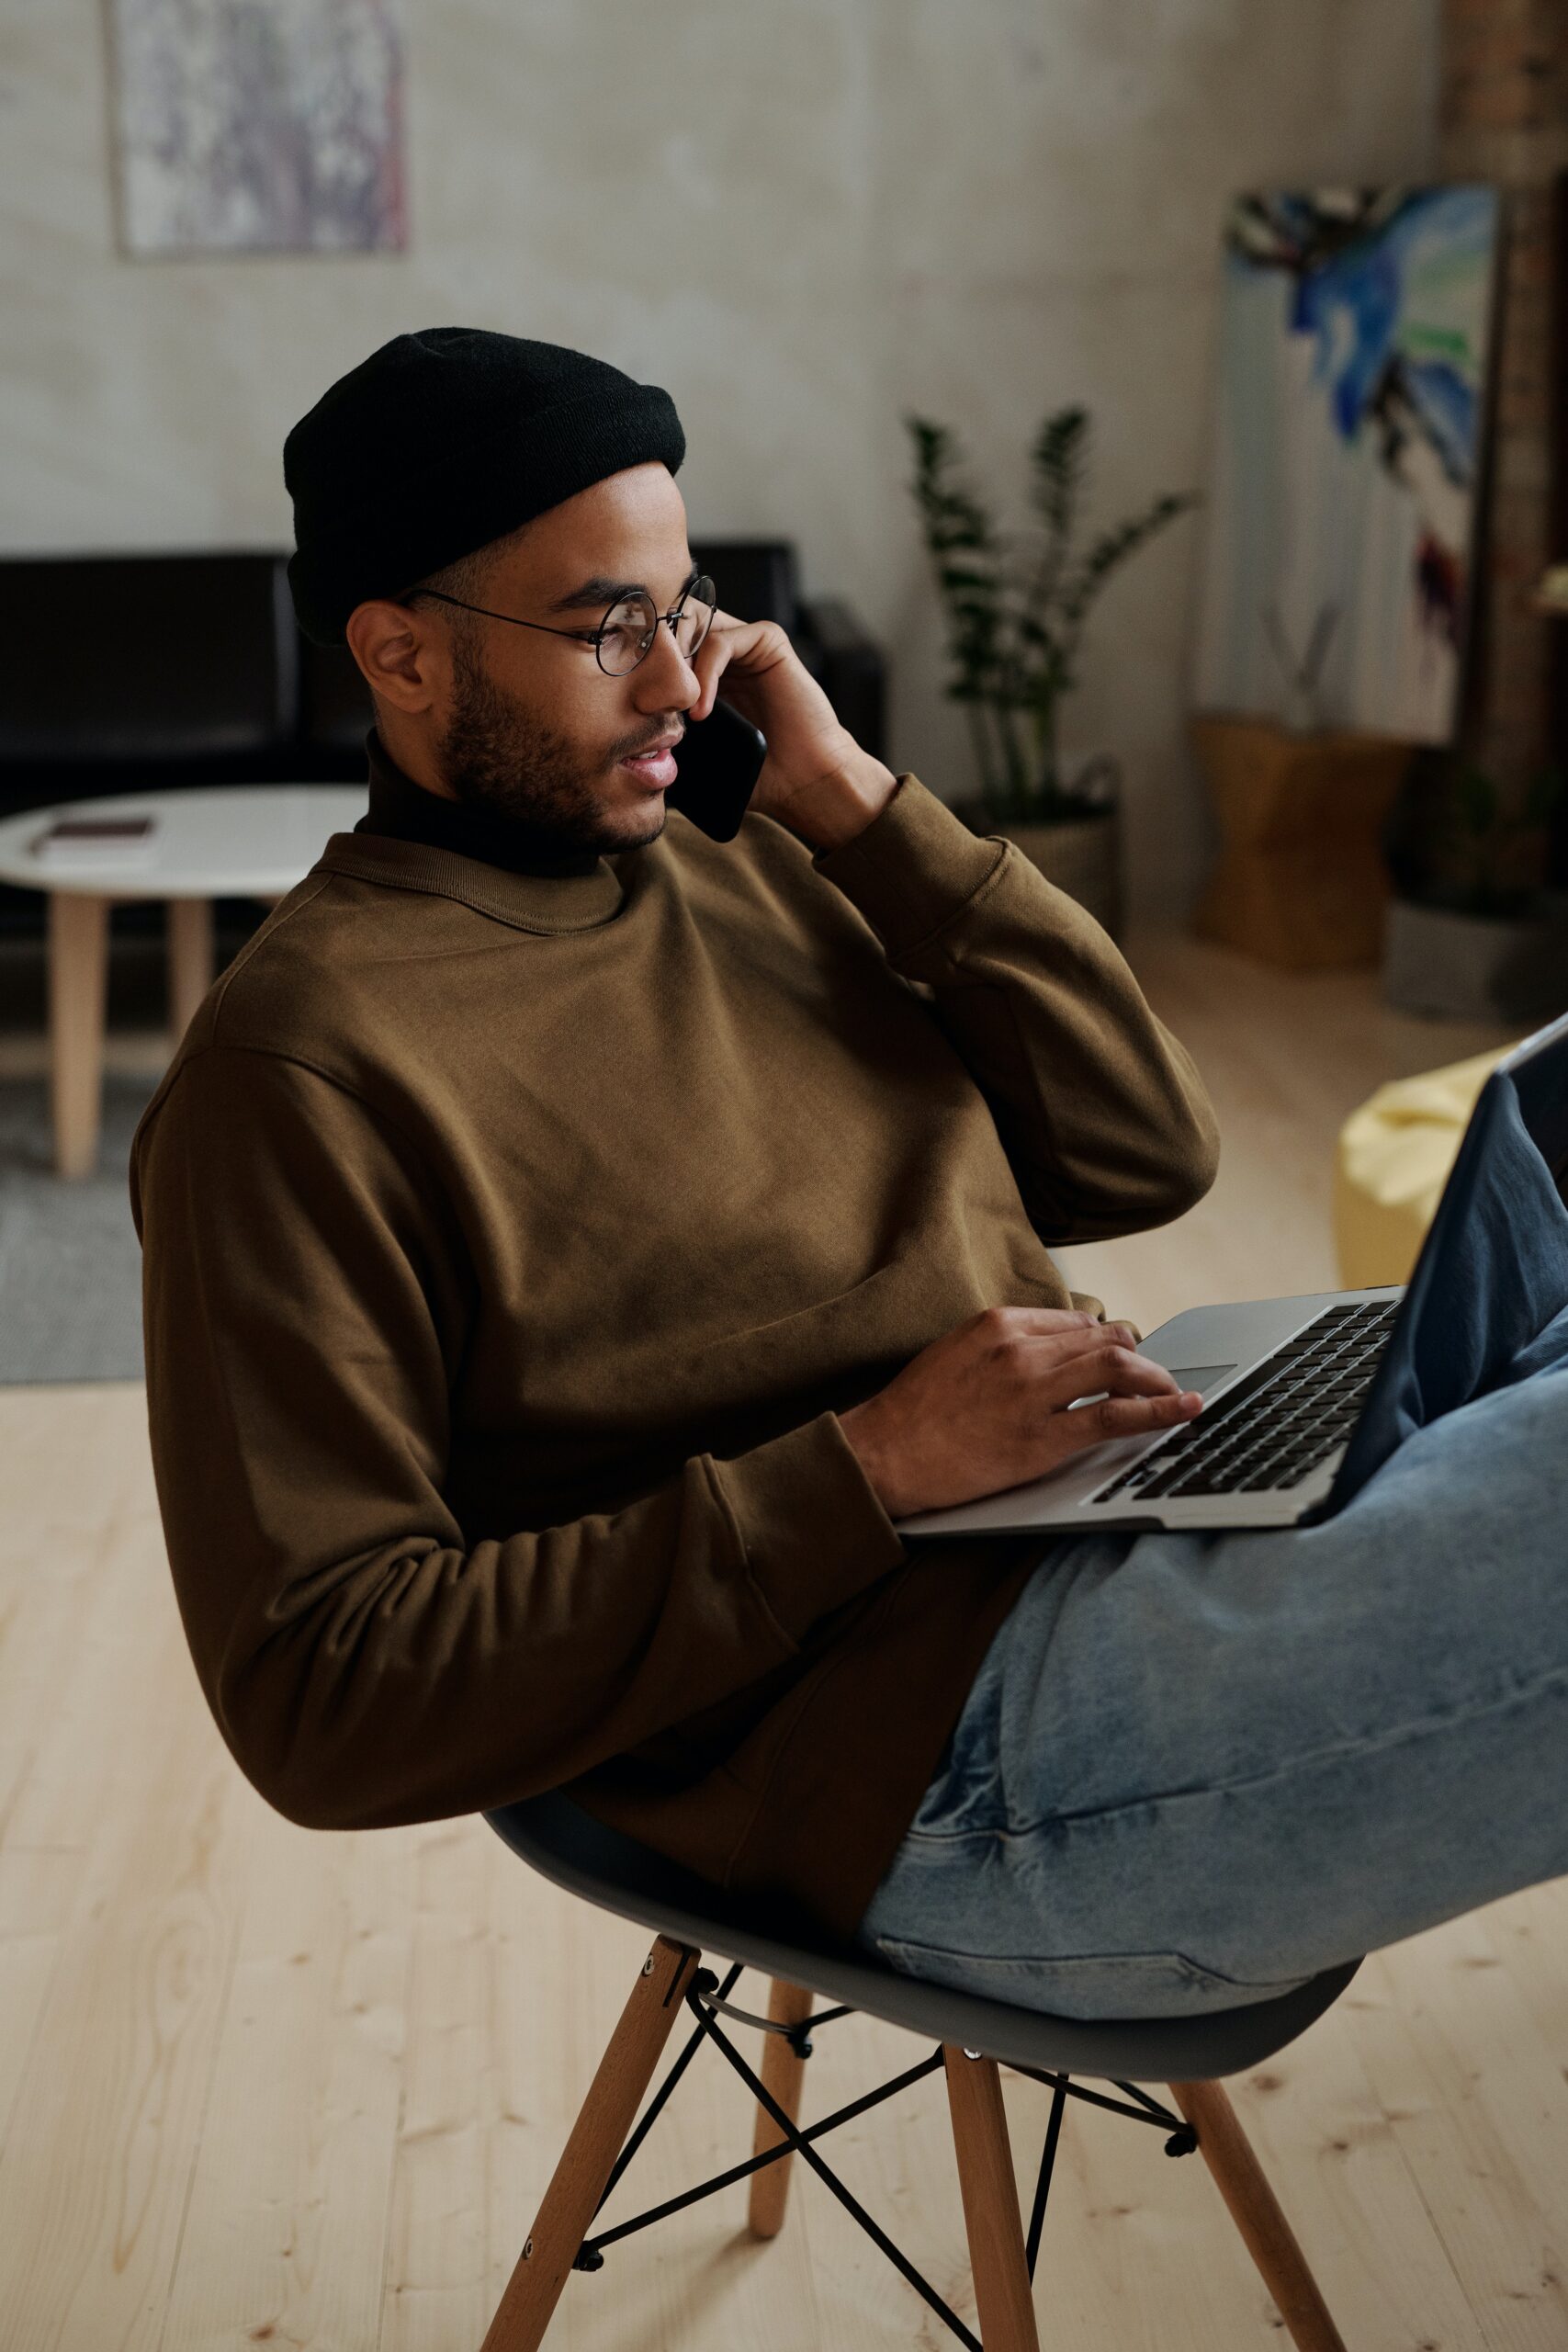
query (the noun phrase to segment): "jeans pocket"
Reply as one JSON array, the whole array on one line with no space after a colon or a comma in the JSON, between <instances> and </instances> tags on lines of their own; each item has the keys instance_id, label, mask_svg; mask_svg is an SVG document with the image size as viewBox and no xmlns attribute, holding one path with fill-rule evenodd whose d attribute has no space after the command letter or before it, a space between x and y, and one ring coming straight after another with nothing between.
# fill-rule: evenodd
<instances>
[{"instance_id":1,"label":"jeans pocket","mask_svg":"<svg viewBox=\"0 0 1568 2352\"><path fill-rule=\"evenodd\" d=\"M1279 1998L1313 1982L1312 1975L1261 1982L1238 1981L1176 1951L1112 1952L1051 1959L1029 1955L971 1954L878 1935L874 1939L876 1951L898 1972L982 1996L1077 2020L1132 2019L1210 2013Z\"/></svg>"}]
</instances>

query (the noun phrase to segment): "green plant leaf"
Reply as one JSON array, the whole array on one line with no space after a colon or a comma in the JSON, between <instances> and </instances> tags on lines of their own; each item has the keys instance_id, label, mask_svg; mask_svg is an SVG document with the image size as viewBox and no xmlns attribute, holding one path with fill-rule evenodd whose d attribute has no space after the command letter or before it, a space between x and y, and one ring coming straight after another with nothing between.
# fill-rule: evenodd
<instances>
[{"instance_id":1,"label":"green plant leaf","mask_svg":"<svg viewBox=\"0 0 1568 2352\"><path fill-rule=\"evenodd\" d=\"M1017 627L1020 636L1026 643L1037 647L1046 647L1056 643L1055 634L1048 625L1031 611L1026 610L1020 613L1017 618Z\"/></svg>"},{"instance_id":2,"label":"green plant leaf","mask_svg":"<svg viewBox=\"0 0 1568 2352\"><path fill-rule=\"evenodd\" d=\"M1064 538L1070 533L1075 505L1087 463L1089 426L1088 413L1081 405L1072 404L1046 416L1040 427L1031 451L1032 475L1030 500L1049 532Z\"/></svg>"},{"instance_id":3,"label":"green plant leaf","mask_svg":"<svg viewBox=\"0 0 1568 2352\"><path fill-rule=\"evenodd\" d=\"M904 420L914 447L915 469L911 482L927 547L948 617L949 656L954 669L949 690L958 689L956 699L981 700L991 675L998 630L998 543L991 517L979 501L954 475L964 460L955 434L938 423L910 413Z\"/></svg>"},{"instance_id":4,"label":"green plant leaf","mask_svg":"<svg viewBox=\"0 0 1568 2352\"><path fill-rule=\"evenodd\" d=\"M1064 615L1072 622L1079 621L1111 573L1135 550L1177 516L1197 505L1197 498L1190 493L1168 493L1156 499L1145 511L1101 535L1089 548L1077 573L1062 596Z\"/></svg>"}]
</instances>

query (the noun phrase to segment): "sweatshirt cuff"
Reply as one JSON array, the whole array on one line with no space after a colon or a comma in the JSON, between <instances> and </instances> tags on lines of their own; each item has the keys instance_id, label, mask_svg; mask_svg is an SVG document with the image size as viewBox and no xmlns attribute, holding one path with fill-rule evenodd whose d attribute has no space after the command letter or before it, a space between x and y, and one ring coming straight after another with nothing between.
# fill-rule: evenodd
<instances>
[{"instance_id":1,"label":"sweatshirt cuff","mask_svg":"<svg viewBox=\"0 0 1568 2352\"><path fill-rule=\"evenodd\" d=\"M909 772L899 774L893 796L869 824L850 841L814 854L812 867L834 884L876 931L890 956L896 957L915 948L959 912L990 879L1006 857L1006 842L976 834Z\"/></svg>"},{"instance_id":2,"label":"sweatshirt cuff","mask_svg":"<svg viewBox=\"0 0 1568 2352\"><path fill-rule=\"evenodd\" d=\"M747 1569L777 1622L798 1645L816 1620L868 1588L908 1559L908 1550L878 1499L834 1412L830 1411L730 1461L709 1457L715 1478L739 1529Z\"/></svg>"}]
</instances>

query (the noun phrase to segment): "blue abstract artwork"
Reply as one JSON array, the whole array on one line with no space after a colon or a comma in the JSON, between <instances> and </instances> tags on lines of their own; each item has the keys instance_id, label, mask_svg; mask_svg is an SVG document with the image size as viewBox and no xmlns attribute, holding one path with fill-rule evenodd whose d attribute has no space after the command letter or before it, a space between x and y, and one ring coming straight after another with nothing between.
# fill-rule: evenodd
<instances>
[{"instance_id":1,"label":"blue abstract artwork","mask_svg":"<svg viewBox=\"0 0 1568 2352\"><path fill-rule=\"evenodd\" d=\"M110 0L122 240L131 254L399 250L406 246L402 119L402 43L395 0Z\"/></svg>"},{"instance_id":2,"label":"blue abstract artwork","mask_svg":"<svg viewBox=\"0 0 1568 2352\"><path fill-rule=\"evenodd\" d=\"M1483 437L1500 208L1496 190L1483 185L1248 195L1233 204L1226 224L1217 400L1198 632L1197 702L1203 710L1271 717L1294 729L1344 728L1420 742L1446 742L1453 735L1469 611L1477 473Z\"/></svg>"}]
</instances>

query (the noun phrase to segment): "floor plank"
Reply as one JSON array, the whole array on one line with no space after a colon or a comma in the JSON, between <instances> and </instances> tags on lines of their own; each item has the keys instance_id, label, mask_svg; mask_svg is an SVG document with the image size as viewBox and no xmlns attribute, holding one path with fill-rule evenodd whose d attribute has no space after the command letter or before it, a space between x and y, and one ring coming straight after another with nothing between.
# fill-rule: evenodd
<instances>
[{"instance_id":1,"label":"floor plank","mask_svg":"<svg viewBox=\"0 0 1568 2352\"><path fill-rule=\"evenodd\" d=\"M1409 1941L1431 1946L1414 1963L1409 1946L1369 1956L1361 1973L1386 1994L1386 2007L1356 2019L1358 2046L1472 2309L1486 2352L1527 2352L1568 2343L1568 2244L1562 2225L1562 2153L1568 2143L1562 2071L1565 2044L1548 2052L1533 2030L1525 2030L1522 2007L1504 1971L1472 1966L1481 1931L1472 1914Z\"/></svg>"},{"instance_id":2,"label":"floor plank","mask_svg":"<svg viewBox=\"0 0 1568 2352\"><path fill-rule=\"evenodd\" d=\"M241 1821L248 1806L226 1753L205 1741L193 1752L194 1715L185 1709L171 1713L162 1736L148 1728L129 1770L107 1774L98 1792L98 1821L17 2086L0 2165L0 2312L24 2320L15 2342L157 2352L195 2165L207 2128L214 2052L231 1994L232 1956L250 1871Z\"/></svg>"},{"instance_id":3,"label":"floor plank","mask_svg":"<svg viewBox=\"0 0 1568 2352\"><path fill-rule=\"evenodd\" d=\"M209 2111L158 2352L205 2352L253 2339L299 2346L375 2345L381 2322L381 2267L406 2059L412 1831L389 1833L387 1841L327 1833L310 1839L310 1868L301 1868L300 1832L244 1791L247 1904L213 2070Z\"/></svg>"}]
</instances>

